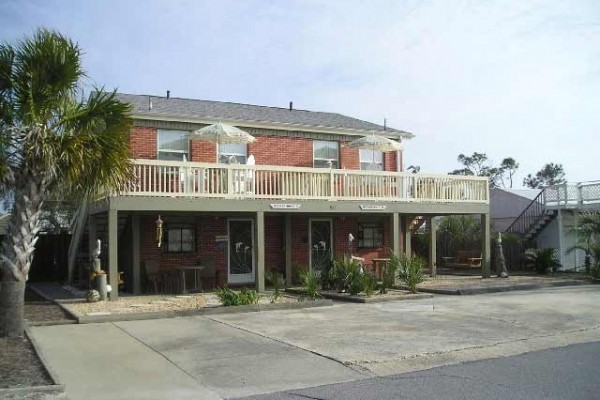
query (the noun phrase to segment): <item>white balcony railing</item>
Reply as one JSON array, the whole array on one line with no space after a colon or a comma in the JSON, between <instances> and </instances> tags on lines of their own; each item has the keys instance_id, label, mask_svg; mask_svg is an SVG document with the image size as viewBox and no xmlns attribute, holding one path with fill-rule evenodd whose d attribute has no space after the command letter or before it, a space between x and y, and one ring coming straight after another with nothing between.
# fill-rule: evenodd
<instances>
[{"instance_id":1,"label":"white balcony railing","mask_svg":"<svg viewBox=\"0 0 600 400\"><path fill-rule=\"evenodd\" d=\"M133 160L135 178L121 194L127 196L156 196L213 198L301 200L317 199L328 200L365 200L399 202L446 202L489 203L487 178L464 176L419 174L406 173L334 169L326 169L253 165L216 164L154 160Z\"/></svg>"},{"instance_id":2,"label":"white balcony railing","mask_svg":"<svg viewBox=\"0 0 600 400\"><path fill-rule=\"evenodd\" d=\"M582 206L596 206L600 207L600 181L589 181L591 182L569 183L551 186L544 189L544 203L546 207L571 207L576 208Z\"/></svg>"}]
</instances>

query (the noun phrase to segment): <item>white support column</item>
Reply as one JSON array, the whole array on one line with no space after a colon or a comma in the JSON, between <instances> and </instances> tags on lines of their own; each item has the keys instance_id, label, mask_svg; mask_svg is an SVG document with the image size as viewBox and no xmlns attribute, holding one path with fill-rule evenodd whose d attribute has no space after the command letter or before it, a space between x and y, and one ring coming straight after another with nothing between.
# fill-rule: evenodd
<instances>
[{"instance_id":1,"label":"white support column","mask_svg":"<svg viewBox=\"0 0 600 400\"><path fill-rule=\"evenodd\" d=\"M565 248L564 244L565 240L564 235L564 223L562 211L561 209L558 209L557 212L558 235L558 245L559 259L561 266L561 268L564 267L565 259Z\"/></svg>"},{"instance_id":2,"label":"white support column","mask_svg":"<svg viewBox=\"0 0 600 400\"><path fill-rule=\"evenodd\" d=\"M437 255L437 228L436 223L433 217L427 217L427 223L429 227L430 236L429 245L429 259L431 276L435 277L437 273L436 269Z\"/></svg>"},{"instance_id":3,"label":"white support column","mask_svg":"<svg viewBox=\"0 0 600 400\"><path fill-rule=\"evenodd\" d=\"M404 253L408 258L412 257L412 248L411 243L412 233L410 227L411 227L412 217L407 216L403 216L405 217L402 217L403 221L403 228L405 233L404 238Z\"/></svg>"},{"instance_id":4,"label":"white support column","mask_svg":"<svg viewBox=\"0 0 600 400\"><path fill-rule=\"evenodd\" d=\"M265 292L265 231L264 212L260 211L256 213L256 254L257 258L255 275L256 283L256 288L257 292Z\"/></svg>"},{"instance_id":5,"label":"white support column","mask_svg":"<svg viewBox=\"0 0 600 400\"><path fill-rule=\"evenodd\" d=\"M91 262L93 256L93 252L96 247L97 235L97 226L96 219L95 215L89 215L88 220L88 254L89 262ZM81 275L80 278L81 280Z\"/></svg>"},{"instance_id":6,"label":"white support column","mask_svg":"<svg viewBox=\"0 0 600 400\"><path fill-rule=\"evenodd\" d=\"M491 246L490 242L491 238L490 227L490 221L489 214L481 214L482 247L482 278L490 278L491 274Z\"/></svg>"},{"instance_id":7,"label":"white support column","mask_svg":"<svg viewBox=\"0 0 600 400\"><path fill-rule=\"evenodd\" d=\"M291 218L291 214L285 214L285 253L286 263L285 267L286 275L286 286L291 288L292 284L292 237Z\"/></svg>"},{"instance_id":8,"label":"white support column","mask_svg":"<svg viewBox=\"0 0 600 400\"><path fill-rule=\"evenodd\" d=\"M139 214L135 213L132 216L132 266L133 294L140 294L141 292L140 253L140 219Z\"/></svg>"},{"instance_id":9,"label":"white support column","mask_svg":"<svg viewBox=\"0 0 600 400\"><path fill-rule=\"evenodd\" d=\"M391 237L390 239L391 247L395 255L401 255L400 236L400 220L399 213L393 213L391 216Z\"/></svg>"},{"instance_id":10,"label":"white support column","mask_svg":"<svg viewBox=\"0 0 600 400\"><path fill-rule=\"evenodd\" d=\"M110 294L110 300L113 301L118 299L118 283L119 279L118 272L118 211L114 209L109 209L108 214L108 261L109 283L111 286L112 290Z\"/></svg>"}]
</instances>

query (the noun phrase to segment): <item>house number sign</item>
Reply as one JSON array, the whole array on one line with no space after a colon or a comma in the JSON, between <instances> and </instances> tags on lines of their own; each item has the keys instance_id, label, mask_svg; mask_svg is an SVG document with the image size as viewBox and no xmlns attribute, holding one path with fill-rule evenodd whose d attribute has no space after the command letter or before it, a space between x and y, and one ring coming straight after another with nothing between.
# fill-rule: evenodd
<instances>
[{"instance_id":1,"label":"house number sign","mask_svg":"<svg viewBox=\"0 0 600 400\"><path fill-rule=\"evenodd\" d=\"M360 208L363 210L385 210L387 206L383 205L360 205Z\"/></svg>"},{"instance_id":2,"label":"house number sign","mask_svg":"<svg viewBox=\"0 0 600 400\"><path fill-rule=\"evenodd\" d=\"M298 209L302 206L299 204L279 203L277 204L270 204L271 208L274 209Z\"/></svg>"}]
</instances>

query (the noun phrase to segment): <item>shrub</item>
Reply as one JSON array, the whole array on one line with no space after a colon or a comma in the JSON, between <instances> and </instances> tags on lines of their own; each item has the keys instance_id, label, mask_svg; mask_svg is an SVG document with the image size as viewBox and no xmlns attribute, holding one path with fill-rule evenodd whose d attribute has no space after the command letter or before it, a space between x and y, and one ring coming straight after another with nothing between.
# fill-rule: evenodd
<instances>
[{"instance_id":1,"label":"shrub","mask_svg":"<svg viewBox=\"0 0 600 400\"><path fill-rule=\"evenodd\" d=\"M424 260L417 256L410 258L405 256L401 256L399 266L400 266L399 277L402 282L408 287L411 293L418 293L416 288L419 283L423 282L424 278L423 271L425 264Z\"/></svg>"},{"instance_id":2,"label":"shrub","mask_svg":"<svg viewBox=\"0 0 600 400\"><path fill-rule=\"evenodd\" d=\"M258 296L256 291L244 288L238 293L234 292L226 286L222 287L217 290L217 295L222 303L224 307L231 306L235 306L251 304L258 304Z\"/></svg>"},{"instance_id":3,"label":"shrub","mask_svg":"<svg viewBox=\"0 0 600 400\"><path fill-rule=\"evenodd\" d=\"M321 296L318 290L319 279L316 272L311 270L300 270L300 277L302 281L305 288L306 294L310 300L314 300Z\"/></svg>"},{"instance_id":4,"label":"shrub","mask_svg":"<svg viewBox=\"0 0 600 400\"><path fill-rule=\"evenodd\" d=\"M544 249L529 249L525 251L525 256L528 261L532 263L535 271L540 274L545 274L553 272L556 268L561 266L557 252L557 250L553 248L546 248Z\"/></svg>"},{"instance_id":5,"label":"shrub","mask_svg":"<svg viewBox=\"0 0 600 400\"><path fill-rule=\"evenodd\" d=\"M387 293L387 290L395 284L395 280L402 261L403 260L392 251L390 251L390 260L385 267L382 272L382 282L379 289L380 293L383 294Z\"/></svg>"},{"instance_id":6,"label":"shrub","mask_svg":"<svg viewBox=\"0 0 600 400\"><path fill-rule=\"evenodd\" d=\"M335 288L335 274L334 261L330 259L324 266L323 270L320 272L319 279L322 289L327 290Z\"/></svg>"},{"instance_id":7,"label":"shrub","mask_svg":"<svg viewBox=\"0 0 600 400\"><path fill-rule=\"evenodd\" d=\"M374 292L376 288L376 280L375 275L374 273L370 271L366 271L364 274L364 279L363 277L364 285L364 291L365 295L370 297Z\"/></svg>"},{"instance_id":8,"label":"shrub","mask_svg":"<svg viewBox=\"0 0 600 400\"><path fill-rule=\"evenodd\" d=\"M257 304L258 304L258 295L256 291L243 287L238 295L240 300L240 305Z\"/></svg>"},{"instance_id":9,"label":"shrub","mask_svg":"<svg viewBox=\"0 0 600 400\"><path fill-rule=\"evenodd\" d=\"M349 291L352 294L357 294L364 290L364 276L360 265L357 260L354 260L348 257L345 257L341 260L333 262L332 277L331 277L334 288L341 292Z\"/></svg>"},{"instance_id":10,"label":"shrub","mask_svg":"<svg viewBox=\"0 0 600 400\"><path fill-rule=\"evenodd\" d=\"M269 286L273 287L274 292L270 298L270 302L273 303L281 296L281 290L284 285L284 280L283 275L279 272L272 269L267 272L266 276L266 280L269 282Z\"/></svg>"}]
</instances>

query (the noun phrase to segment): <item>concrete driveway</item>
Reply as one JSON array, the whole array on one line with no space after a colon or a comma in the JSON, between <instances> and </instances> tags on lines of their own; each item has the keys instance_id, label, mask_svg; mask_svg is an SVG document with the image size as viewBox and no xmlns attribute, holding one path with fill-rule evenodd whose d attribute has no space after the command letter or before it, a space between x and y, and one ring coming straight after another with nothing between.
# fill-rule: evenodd
<instances>
[{"instance_id":1,"label":"concrete driveway","mask_svg":"<svg viewBox=\"0 0 600 400\"><path fill-rule=\"evenodd\" d=\"M107 324L36 327L32 329L45 357L65 385L70 399L100 399L227 398L321 385L428 368L465 361L517 354L540 349L600 340L600 286L581 286L577 287L459 297L437 296L433 299L373 304L342 304L331 307L297 310L125 322Z\"/></svg>"}]
</instances>

